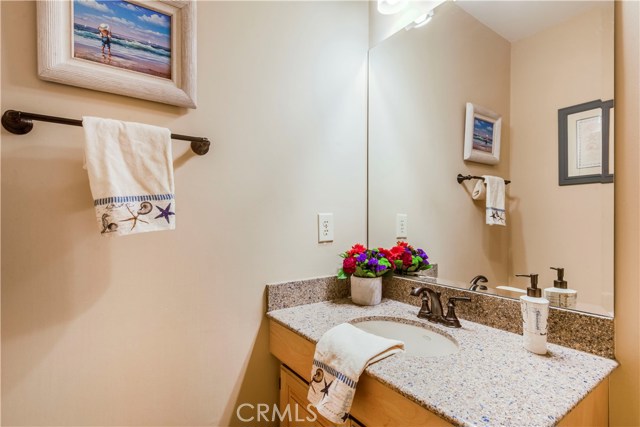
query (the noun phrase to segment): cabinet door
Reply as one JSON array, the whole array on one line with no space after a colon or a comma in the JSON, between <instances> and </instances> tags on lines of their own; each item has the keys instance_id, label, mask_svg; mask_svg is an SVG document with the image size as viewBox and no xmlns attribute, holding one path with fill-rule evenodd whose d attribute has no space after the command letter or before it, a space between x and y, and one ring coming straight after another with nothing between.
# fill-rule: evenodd
<instances>
[{"instance_id":1,"label":"cabinet door","mask_svg":"<svg viewBox=\"0 0 640 427\"><path fill-rule=\"evenodd\" d=\"M334 427L335 425L321 416L316 412L315 408L311 407L307 399L308 384L283 365L281 365L280 378L280 413L282 417L280 427ZM350 427L350 424L346 423L338 426Z\"/></svg>"}]
</instances>

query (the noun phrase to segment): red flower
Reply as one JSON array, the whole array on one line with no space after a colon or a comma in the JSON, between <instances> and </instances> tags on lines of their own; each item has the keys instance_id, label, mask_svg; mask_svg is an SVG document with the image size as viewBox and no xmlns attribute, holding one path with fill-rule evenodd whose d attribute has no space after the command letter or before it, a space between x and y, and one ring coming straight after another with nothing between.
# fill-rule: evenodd
<instances>
[{"instance_id":1,"label":"red flower","mask_svg":"<svg viewBox=\"0 0 640 427\"><path fill-rule=\"evenodd\" d=\"M404 252L402 255L401 259L402 259L404 269L405 268L407 268L412 265L413 258L410 252Z\"/></svg>"},{"instance_id":2,"label":"red flower","mask_svg":"<svg viewBox=\"0 0 640 427\"><path fill-rule=\"evenodd\" d=\"M397 257L388 250L383 248L378 248L379 253L385 258L391 262L393 262Z\"/></svg>"},{"instance_id":3,"label":"red flower","mask_svg":"<svg viewBox=\"0 0 640 427\"><path fill-rule=\"evenodd\" d=\"M399 259L406 251L404 247L400 246L395 246L390 249L390 252L394 258L395 259Z\"/></svg>"},{"instance_id":4,"label":"red flower","mask_svg":"<svg viewBox=\"0 0 640 427\"><path fill-rule=\"evenodd\" d=\"M408 242L404 241L398 241L397 244L397 246L404 247L405 247L405 248L409 246Z\"/></svg>"},{"instance_id":5,"label":"red flower","mask_svg":"<svg viewBox=\"0 0 640 427\"><path fill-rule=\"evenodd\" d=\"M350 256L350 257L345 258L343 262L343 269L344 273L349 274L353 274L356 270L356 259Z\"/></svg>"},{"instance_id":6,"label":"red flower","mask_svg":"<svg viewBox=\"0 0 640 427\"><path fill-rule=\"evenodd\" d=\"M358 255L364 252L366 252L366 247L360 244L356 244L347 252L347 256L350 257L352 257L354 255Z\"/></svg>"}]
</instances>

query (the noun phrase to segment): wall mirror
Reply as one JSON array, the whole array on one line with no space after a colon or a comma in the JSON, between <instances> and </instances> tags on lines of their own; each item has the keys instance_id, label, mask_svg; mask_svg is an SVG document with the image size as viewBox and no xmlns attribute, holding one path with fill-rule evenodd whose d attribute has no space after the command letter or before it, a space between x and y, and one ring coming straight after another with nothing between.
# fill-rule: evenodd
<instances>
[{"instance_id":1,"label":"wall mirror","mask_svg":"<svg viewBox=\"0 0 640 427\"><path fill-rule=\"evenodd\" d=\"M558 173L558 111L564 107L613 98L613 2L551 1L468 1L444 2L435 9L433 19L425 26L397 32L370 50L369 61L368 242L370 246L391 246L396 240L396 215L407 214L407 241L428 251L431 262L438 264L438 283L469 288L471 279L480 274L488 277L487 292L514 298L528 285L527 279L515 278L515 274L539 273L539 287L552 287L557 272L550 267L563 268L569 288L579 291L575 309L613 317L613 184L593 183L560 187ZM494 165L464 161L465 104L481 105L502 117L500 160ZM495 175L511 181L506 190L507 227L485 225L486 202L471 198L475 180L457 182L459 174L476 176Z\"/></svg>"}]
</instances>

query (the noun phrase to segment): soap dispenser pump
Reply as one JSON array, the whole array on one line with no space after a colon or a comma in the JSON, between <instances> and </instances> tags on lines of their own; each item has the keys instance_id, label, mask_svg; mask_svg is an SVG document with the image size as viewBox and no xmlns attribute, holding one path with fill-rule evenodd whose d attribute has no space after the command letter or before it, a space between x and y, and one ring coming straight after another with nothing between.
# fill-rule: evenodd
<instances>
[{"instance_id":1,"label":"soap dispenser pump","mask_svg":"<svg viewBox=\"0 0 640 427\"><path fill-rule=\"evenodd\" d=\"M541 289L537 288L538 282L538 274L531 274L527 275L515 275L518 277L530 277L530 285L527 289L527 295L520 296L523 322L523 337L524 341L523 345L526 350L538 354L547 354L547 324L549 301L542 297Z\"/></svg>"},{"instance_id":2,"label":"soap dispenser pump","mask_svg":"<svg viewBox=\"0 0 640 427\"><path fill-rule=\"evenodd\" d=\"M544 297L549 300L550 305L565 308L573 308L576 306L577 298L577 291L568 288L566 279L564 281L564 268L550 267L552 269L557 271L557 278L554 282L554 286L544 289Z\"/></svg>"}]
</instances>

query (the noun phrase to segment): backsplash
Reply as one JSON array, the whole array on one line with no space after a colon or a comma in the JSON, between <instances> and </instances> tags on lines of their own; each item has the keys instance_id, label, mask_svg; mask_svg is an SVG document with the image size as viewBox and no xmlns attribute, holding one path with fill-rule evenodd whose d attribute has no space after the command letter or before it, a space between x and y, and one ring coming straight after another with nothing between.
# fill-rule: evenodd
<instances>
[{"instance_id":1,"label":"backsplash","mask_svg":"<svg viewBox=\"0 0 640 427\"><path fill-rule=\"evenodd\" d=\"M522 334L522 321L519 301L517 300L429 283L429 279L418 279L407 276L394 276L383 279L383 297L420 307L421 301L419 297L409 296L412 287L426 284L440 292L443 306L449 297L458 296L470 297L472 302L456 304L456 312L459 318L517 334ZM550 307L548 323L548 342L604 357L614 359L614 326L613 319L596 315ZM349 281L339 280L334 276L324 277L267 285L267 312L301 305L346 298L350 295Z\"/></svg>"},{"instance_id":2,"label":"backsplash","mask_svg":"<svg viewBox=\"0 0 640 427\"><path fill-rule=\"evenodd\" d=\"M267 284L267 312L302 305L350 297L350 288L346 280L338 280L336 276L327 276L323 277L272 284Z\"/></svg>"}]
</instances>

